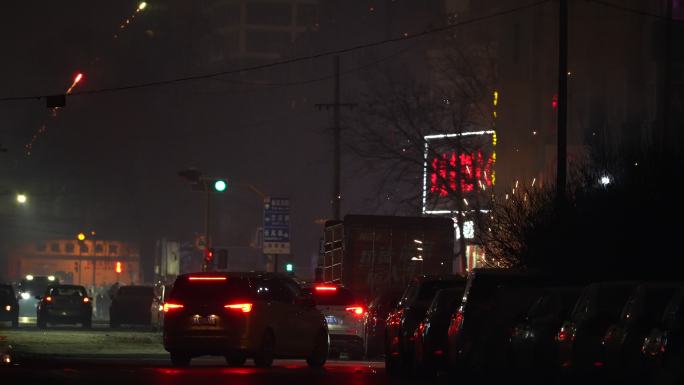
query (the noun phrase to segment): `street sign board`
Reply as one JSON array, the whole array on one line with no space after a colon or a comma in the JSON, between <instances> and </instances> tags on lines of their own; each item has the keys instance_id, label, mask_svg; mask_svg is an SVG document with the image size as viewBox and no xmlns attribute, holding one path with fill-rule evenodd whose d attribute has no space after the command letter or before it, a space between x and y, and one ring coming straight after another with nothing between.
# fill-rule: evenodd
<instances>
[{"instance_id":1,"label":"street sign board","mask_svg":"<svg viewBox=\"0 0 684 385\"><path fill-rule=\"evenodd\" d=\"M290 230L289 226L290 206L290 202L289 198L274 198L268 197L264 199L263 236L263 250L264 254L290 254Z\"/></svg>"}]
</instances>

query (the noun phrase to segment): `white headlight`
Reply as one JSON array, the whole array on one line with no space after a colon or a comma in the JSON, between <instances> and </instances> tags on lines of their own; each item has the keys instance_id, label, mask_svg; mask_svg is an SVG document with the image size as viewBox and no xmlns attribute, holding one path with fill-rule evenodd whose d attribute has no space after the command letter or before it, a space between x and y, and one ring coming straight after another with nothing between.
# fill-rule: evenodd
<instances>
[{"instance_id":1,"label":"white headlight","mask_svg":"<svg viewBox=\"0 0 684 385\"><path fill-rule=\"evenodd\" d=\"M25 300L28 300L31 296L32 295L28 292L25 292L21 293L21 298Z\"/></svg>"},{"instance_id":2,"label":"white headlight","mask_svg":"<svg viewBox=\"0 0 684 385\"><path fill-rule=\"evenodd\" d=\"M29 275L26 276L26 280L29 280L30 281L34 279L34 276L29 274Z\"/></svg>"},{"instance_id":3,"label":"white headlight","mask_svg":"<svg viewBox=\"0 0 684 385\"><path fill-rule=\"evenodd\" d=\"M11 307L10 305L6 305L5 308L5 310L9 312L10 310L11 312Z\"/></svg>"},{"instance_id":4,"label":"white headlight","mask_svg":"<svg viewBox=\"0 0 684 385\"><path fill-rule=\"evenodd\" d=\"M48 280L51 281L55 281L55 277L53 275L49 275L51 276L48 276Z\"/></svg>"}]
</instances>

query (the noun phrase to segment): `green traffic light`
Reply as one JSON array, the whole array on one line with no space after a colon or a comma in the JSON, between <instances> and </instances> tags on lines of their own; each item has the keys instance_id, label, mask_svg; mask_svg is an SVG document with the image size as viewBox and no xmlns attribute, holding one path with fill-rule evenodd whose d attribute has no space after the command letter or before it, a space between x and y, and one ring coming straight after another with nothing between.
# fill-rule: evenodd
<instances>
[{"instance_id":1,"label":"green traffic light","mask_svg":"<svg viewBox=\"0 0 684 385\"><path fill-rule=\"evenodd\" d=\"M287 272L292 272L294 268L292 263L289 263L285 265L285 268Z\"/></svg>"},{"instance_id":2,"label":"green traffic light","mask_svg":"<svg viewBox=\"0 0 684 385\"><path fill-rule=\"evenodd\" d=\"M227 188L227 183L223 180L219 180L221 179L214 181L214 187L215 191L220 192L224 192Z\"/></svg>"}]
</instances>

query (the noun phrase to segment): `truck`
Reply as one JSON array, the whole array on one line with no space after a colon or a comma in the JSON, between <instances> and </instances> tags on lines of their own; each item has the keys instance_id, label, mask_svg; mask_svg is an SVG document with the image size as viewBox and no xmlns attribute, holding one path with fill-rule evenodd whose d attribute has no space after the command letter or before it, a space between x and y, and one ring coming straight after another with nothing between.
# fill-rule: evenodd
<instances>
[{"instance_id":1,"label":"truck","mask_svg":"<svg viewBox=\"0 0 684 385\"><path fill-rule=\"evenodd\" d=\"M403 289L410 279L418 275L440 275L454 273L454 249L455 229L453 220L445 217L420 217L357 215L346 215L342 221L330 220L325 223L322 254L317 271L317 281L323 283L343 285L368 300L386 290L396 290Z\"/></svg>"}]
</instances>

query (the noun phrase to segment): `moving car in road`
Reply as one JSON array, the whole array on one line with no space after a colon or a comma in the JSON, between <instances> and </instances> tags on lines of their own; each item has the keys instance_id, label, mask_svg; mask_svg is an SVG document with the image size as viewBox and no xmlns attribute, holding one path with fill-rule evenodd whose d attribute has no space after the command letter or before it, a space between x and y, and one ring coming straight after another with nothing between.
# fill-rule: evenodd
<instances>
[{"instance_id":1,"label":"moving car in road","mask_svg":"<svg viewBox=\"0 0 684 385\"><path fill-rule=\"evenodd\" d=\"M659 322L647 335L643 342L641 351L647 364L650 376L658 379L660 384L681 384L684 380L684 345L684 289L680 289L669 302Z\"/></svg>"},{"instance_id":2,"label":"moving car in road","mask_svg":"<svg viewBox=\"0 0 684 385\"><path fill-rule=\"evenodd\" d=\"M43 296L36 297L40 300L37 307L37 324L38 328L44 329L50 324L81 324L83 328L91 328L92 324L92 298L89 297L86 290L83 286L75 285L53 285L48 288Z\"/></svg>"},{"instance_id":3,"label":"moving car in road","mask_svg":"<svg viewBox=\"0 0 684 385\"><path fill-rule=\"evenodd\" d=\"M631 281L616 281L591 284L584 288L569 319L564 322L556 336L559 364L564 377L582 377L602 374L604 363L602 353L602 340L609 326L618 320L622 309L638 283Z\"/></svg>"},{"instance_id":4,"label":"moving car in road","mask_svg":"<svg viewBox=\"0 0 684 385\"><path fill-rule=\"evenodd\" d=\"M437 291L449 288L462 288L465 283L463 278L453 275L443 275L441 276L422 276L414 278L408 285L401 297L396 309L389 314L386 321L385 342L385 357L386 371L393 376L409 370L413 361L414 342L414 333L419 324L423 319Z\"/></svg>"},{"instance_id":5,"label":"moving car in road","mask_svg":"<svg viewBox=\"0 0 684 385\"><path fill-rule=\"evenodd\" d=\"M454 289L444 289L438 291L426 313L425 317L416 329L414 337L414 369L417 374L422 374L432 377L440 370L445 368L445 356L447 333L451 314L455 312L460 304L464 293L464 288L458 288Z\"/></svg>"},{"instance_id":6,"label":"moving car in road","mask_svg":"<svg viewBox=\"0 0 684 385\"><path fill-rule=\"evenodd\" d=\"M562 324L569 316L580 294L582 287L575 286L547 287L541 295L530 308L523 321L515 325L509 344L509 353L513 370L517 377L534 384L549 383L551 378L555 376L557 366L557 348L555 340L556 334Z\"/></svg>"},{"instance_id":7,"label":"moving car in road","mask_svg":"<svg viewBox=\"0 0 684 385\"><path fill-rule=\"evenodd\" d=\"M19 300L20 316L28 316L32 317L36 315L36 308L38 304L37 296L42 296L50 285L55 285L60 283L58 278L52 275L46 276L36 276L29 274L19 282L18 286Z\"/></svg>"},{"instance_id":8,"label":"moving car in road","mask_svg":"<svg viewBox=\"0 0 684 385\"><path fill-rule=\"evenodd\" d=\"M135 286L122 286L116 291L109 309L110 323L110 328L117 328L123 324L134 325L150 325L152 319L151 312L151 308L154 297L154 288L151 286Z\"/></svg>"},{"instance_id":9,"label":"moving car in road","mask_svg":"<svg viewBox=\"0 0 684 385\"><path fill-rule=\"evenodd\" d=\"M475 269L469 274L462 302L457 310L451 317L448 331L447 356L448 368L450 372L455 373L460 369L465 374L482 374L490 363L486 355L494 343L500 343L500 339L490 340L488 333L498 330L499 325L494 325L491 321L498 321L502 314L496 313L515 310L517 313L526 302L516 301L511 309L501 309L502 293L508 290L513 294L513 290L525 295L525 299L529 299L528 295L534 292L525 290L538 288L542 281L538 274L526 270L508 269L484 269ZM515 321L508 318L500 321L512 322L511 328L515 325Z\"/></svg>"},{"instance_id":10,"label":"moving car in road","mask_svg":"<svg viewBox=\"0 0 684 385\"><path fill-rule=\"evenodd\" d=\"M619 320L608 328L602 342L606 369L611 378L618 379L622 381L639 377L645 375L645 362L641 353L643 342L649 333L659 322L668 303L681 287L679 283L644 283L637 287L625 305Z\"/></svg>"},{"instance_id":11,"label":"moving car in road","mask_svg":"<svg viewBox=\"0 0 684 385\"><path fill-rule=\"evenodd\" d=\"M363 358L363 337L364 327L363 323L366 307L364 303L355 297L349 289L334 285L318 285L313 287L312 293L317 308L324 316L326 320L330 337L330 357L338 357L343 352L348 354L349 358L353 360L359 360Z\"/></svg>"},{"instance_id":12,"label":"moving car in road","mask_svg":"<svg viewBox=\"0 0 684 385\"><path fill-rule=\"evenodd\" d=\"M365 358L370 359L376 358L384 353L384 336L386 324L385 321L390 312L395 309L402 293L402 290L388 290L381 293L372 300L368 307L364 320L364 346Z\"/></svg>"},{"instance_id":13,"label":"moving car in road","mask_svg":"<svg viewBox=\"0 0 684 385\"><path fill-rule=\"evenodd\" d=\"M11 322L12 327L17 328L19 325L19 304L12 286L8 284L0 284L0 322Z\"/></svg>"},{"instance_id":14,"label":"moving car in road","mask_svg":"<svg viewBox=\"0 0 684 385\"><path fill-rule=\"evenodd\" d=\"M328 355L329 339L327 325L323 316L316 308L311 296L303 295L300 286L288 276L270 273L195 273L178 276L164 307L163 343L174 366L188 366L194 356L215 355L224 356L228 364L238 366L243 364L251 356L258 367L269 367L275 358L283 357L296 358L305 358L310 367L323 367Z\"/></svg>"}]
</instances>

